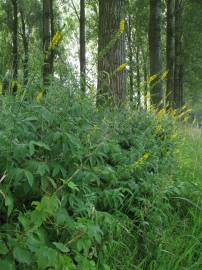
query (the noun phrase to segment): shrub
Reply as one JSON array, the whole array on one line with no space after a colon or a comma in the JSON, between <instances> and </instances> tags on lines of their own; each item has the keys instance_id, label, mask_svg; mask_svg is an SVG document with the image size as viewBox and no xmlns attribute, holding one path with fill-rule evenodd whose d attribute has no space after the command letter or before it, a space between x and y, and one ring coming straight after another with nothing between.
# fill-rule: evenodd
<instances>
[{"instance_id":1,"label":"shrub","mask_svg":"<svg viewBox=\"0 0 202 270\"><path fill-rule=\"evenodd\" d=\"M1 102L0 127L0 176L1 180L0 199L1 220L0 231L0 269L57 269L61 270L86 269L101 269L105 270L114 269L123 269L123 257L125 269L132 269L131 265L145 254L158 238L162 225L163 212L161 187L163 183L160 174L165 174L172 168L175 159L173 153L175 146L175 126L172 118L161 111L157 114L134 111L126 107L118 110L97 111L91 99L56 87L50 91L40 104L28 100L18 101L4 98ZM153 240L151 232L157 232L157 238Z\"/></svg>"}]
</instances>

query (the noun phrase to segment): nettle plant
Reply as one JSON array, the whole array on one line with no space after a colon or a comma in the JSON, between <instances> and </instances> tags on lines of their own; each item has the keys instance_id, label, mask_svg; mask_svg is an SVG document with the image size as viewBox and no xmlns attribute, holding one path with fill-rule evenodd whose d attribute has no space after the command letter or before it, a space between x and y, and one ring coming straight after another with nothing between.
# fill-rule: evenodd
<instances>
[{"instance_id":1,"label":"nettle plant","mask_svg":"<svg viewBox=\"0 0 202 270\"><path fill-rule=\"evenodd\" d=\"M65 270L78 269L101 269L105 270L114 269L113 258L122 254L128 255L132 252L138 256L137 246L144 232L146 238L150 229L150 221L156 219L155 223L159 226L161 221L159 217L158 204L161 198L157 189L161 184L157 175L170 169L173 165L173 150L175 146L175 131L173 119L162 111L157 114L134 111L128 108L123 108L116 111L97 111L91 100L74 93L68 94L67 89L50 89L49 93L43 98L41 103L27 101L1 100L0 129L1 138L0 143L0 222L0 269L59 269ZM122 263L119 259L120 268Z\"/></svg>"}]
</instances>

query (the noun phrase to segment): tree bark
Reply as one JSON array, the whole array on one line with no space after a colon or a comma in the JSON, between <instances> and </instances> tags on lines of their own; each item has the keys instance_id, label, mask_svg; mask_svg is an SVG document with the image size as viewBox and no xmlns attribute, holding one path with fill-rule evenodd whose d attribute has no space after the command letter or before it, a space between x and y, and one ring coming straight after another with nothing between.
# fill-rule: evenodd
<instances>
[{"instance_id":1,"label":"tree bark","mask_svg":"<svg viewBox=\"0 0 202 270\"><path fill-rule=\"evenodd\" d=\"M54 9L53 4L54 6L54 0L50 0L50 25L51 39L52 39L55 33L54 20ZM51 48L50 57L50 74L53 75L54 71L54 50L55 49Z\"/></svg>"},{"instance_id":2,"label":"tree bark","mask_svg":"<svg viewBox=\"0 0 202 270\"><path fill-rule=\"evenodd\" d=\"M161 48L161 0L150 0L150 11L149 32L149 44L150 66L150 76L157 75L156 79L152 81L151 86L150 92L151 100L151 104L157 107L161 106L163 95L162 81L160 79L160 74L162 70Z\"/></svg>"},{"instance_id":3,"label":"tree bark","mask_svg":"<svg viewBox=\"0 0 202 270\"><path fill-rule=\"evenodd\" d=\"M173 104L174 92L174 0L168 0L166 1L167 9L167 27L166 46L166 57L168 74L166 90L166 101L169 106L172 106Z\"/></svg>"},{"instance_id":4,"label":"tree bark","mask_svg":"<svg viewBox=\"0 0 202 270\"><path fill-rule=\"evenodd\" d=\"M136 53L136 81L137 85L136 83L137 87L137 107L140 108L141 104L141 100L140 85L141 80L140 75L140 53L139 44L137 44Z\"/></svg>"},{"instance_id":5,"label":"tree bark","mask_svg":"<svg viewBox=\"0 0 202 270\"><path fill-rule=\"evenodd\" d=\"M182 37L183 33L182 26L182 19L183 5L183 1L181 0L176 0L175 5L175 60L174 79L174 104L175 108L179 108L182 106L183 102L183 64L182 45Z\"/></svg>"},{"instance_id":6,"label":"tree bark","mask_svg":"<svg viewBox=\"0 0 202 270\"><path fill-rule=\"evenodd\" d=\"M86 46L85 29L85 0L80 0L80 86L83 93L85 93L86 83Z\"/></svg>"},{"instance_id":7,"label":"tree bark","mask_svg":"<svg viewBox=\"0 0 202 270\"><path fill-rule=\"evenodd\" d=\"M119 36L120 27L120 23L124 18L125 4L125 0L99 0L99 19L98 42L98 79L97 100L97 104L100 105L104 103L108 103L119 106L125 100L126 92L126 73L124 69L116 73L116 69L126 62L126 58L125 35L122 31ZM114 42L113 44L112 39Z\"/></svg>"},{"instance_id":8,"label":"tree bark","mask_svg":"<svg viewBox=\"0 0 202 270\"><path fill-rule=\"evenodd\" d=\"M18 0L12 0L13 8L13 26L12 41L12 45L13 63L12 67L13 71L13 78L14 82L12 92L14 94L16 94L17 90L17 86L18 72Z\"/></svg>"},{"instance_id":9,"label":"tree bark","mask_svg":"<svg viewBox=\"0 0 202 270\"><path fill-rule=\"evenodd\" d=\"M43 82L45 87L48 86L49 82L49 77L51 73L50 55L49 51L49 47L51 40L51 25L50 21L51 17L51 0L43 0L43 48L44 54L43 73Z\"/></svg>"},{"instance_id":10,"label":"tree bark","mask_svg":"<svg viewBox=\"0 0 202 270\"><path fill-rule=\"evenodd\" d=\"M24 12L22 8L20 8L21 23L22 27L22 36L24 52L23 67L24 72L23 75L23 85L26 86L28 82L29 69L28 65L29 59L29 38L26 33L26 25L25 21Z\"/></svg>"},{"instance_id":11,"label":"tree bark","mask_svg":"<svg viewBox=\"0 0 202 270\"><path fill-rule=\"evenodd\" d=\"M133 101L134 89L134 78L133 57L132 39L132 28L131 21L131 17L129 14L128 23L128 32L127 30L128 37L128 50L129 66L129 80L130 84L129 97L131 102Z\"/></svg>"}]
</instances>

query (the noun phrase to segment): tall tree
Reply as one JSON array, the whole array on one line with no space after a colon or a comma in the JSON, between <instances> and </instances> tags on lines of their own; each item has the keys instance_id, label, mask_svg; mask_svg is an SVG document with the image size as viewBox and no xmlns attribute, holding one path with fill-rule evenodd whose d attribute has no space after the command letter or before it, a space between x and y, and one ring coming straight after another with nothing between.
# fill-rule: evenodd
<instances>
[{"instance_id":1,"label":"tall tree","mask_svg":"<svg viewBox=\"0 0 202 270\"><path fill-rule=\"evenodd\" d=\"M51 40L51 0L43 0L43 48L44 54L43 73L43 82L45 86L47 86L49 81L49 77L51 73L51 71L50 52L49 47Z\"/></svg>"},{"instance_id":2,"label":"tall tree","mask_svg":"<svg viewBox=\"0 0 202 270\"><path fill-rule=\"evenodd\" d=\"M154 106L158 107L162 101L163 97L163 92L162 83L159 76L162 70L161 48L161 0L150 0L150 9L149 30L149 45L150 67L150 76L152 76L156 75L156 78L152 81L150 93L151 99L151 104L156 105Z\"/></svg>"},{"instance_id":3,"label":"tall tree","mask_svg":"<svg viewBox=\"0 0 202 270\"><path fill-rule=\"evenodd\" d=\"M51 39L52 39L55 33L54 20L54 0L50 0L50 31ZM55 49L51 48L50 55L50 74L54 75L53 74L54 70L54 50Z\"/></svg>"},{"instance_id":4,"label":"tall tree","mask_svg":"<svg viewBox=\"0 0 202 270\"><path fill-rule=\"evenodd\" d=\"M23 47L24 51L23 68L24 72L23 73L23 82L24 86L27 85L28 81L28 75L29 71L28 71L29 53L29 40L28 31L26 29L26 24L25 20L24 11L22 7L20 7L20 15L21 19L22 35Z\"/></svg>"},{"instance_id":5,"label":"tall tree","mask_svg":"<svg viewBox=\"0 0 202 270\"><path fill-rule=\"evenodd\" d=\"M182 22L183 2L183 0L175 0L175 60L174 79L174 103L176 108L180 108L182 106L183 102L183 64L182 45L182 37L183 33L182 26L183 28Z\"/></svg>"},{"instance_id":6,"label":"tall tree","mask_svg":"<svg viewBox=\"0 0 202 270\"><path fill-rule=\"evenodd\" d=\"M141 79L140 75L141 77L140 72L140 50L139 45L137 42L136 51L136 77L137 93L137 107L140 108L141 104L141 98L140 87Z\"/></svg>"},{"instance_id":7,"label":"tall tree","mask_svg":"<svg viewBox=\"0 0 202 270\"><path fill-rule=\"evenodd\" d=\"M170 105L174 104L173 103L174 93L174 0L166 0L167 10L167 26L166 45L166 58L168 74L166 90L166 102Z\"/></svg>"},{"instance_id":8,"label":"tall tree","mask_svg":"<svg viewBox=\"0 0 202 270\"><path fill-rule=\"evenodd\" d=\"M99 0L99 18L98 41L98 79L97 100L97 104L102 104L111 99L114 105L120 105L124 101L126 93L126 73L124 69L126 60L125 33L124 35L125 0Z\"/></svg>"},{"instance_id":9,"label":"tall tree","mask_svg":"<svg viewBox=\"0 0 202 270\"><path fill-rule=\"evenodd\" d=\"M134 89L134 71L133 64L134 66L133 59L133 52L132 35L132 29L131 14L129 14L128 19L127 37L128 39L128 50L129 66L129 85L130 83L129 97L131 102L133 101Z\"/></svg>"},{"instance_id":10,"label":"tall tree","mask_svg":"<svg viewBox=\"0 0 202 270\"><path fill-rule=\"evenodd\" d=\"M17 91L17 87L18 71L18 0L12 0L13 10L13 26L12 41L13 61L12 70L13 74L12 75L14 82L12 91L14 95Z\"/></svg>"},{"instance_id":11,"label":"tall tree","mask_svg":"<svg viewBox=\"0 0 202 270\"><path fill-rule=\"evenodd\" d=\"M80 81L81 89L84 93L85 92L86 82L86 46L85 29L85 0L80 0L80 36Z\"/></svg>"}]
</instances>

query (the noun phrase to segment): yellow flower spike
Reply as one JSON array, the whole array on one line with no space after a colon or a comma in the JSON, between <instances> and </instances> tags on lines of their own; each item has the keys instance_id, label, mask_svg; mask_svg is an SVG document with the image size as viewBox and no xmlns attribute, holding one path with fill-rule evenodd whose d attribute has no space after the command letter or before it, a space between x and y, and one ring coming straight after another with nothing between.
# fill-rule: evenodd
<instances>
[{"instance_id":1,"label":"yellow flower spike","mask_svg":"<svg viewBox=\"0 0 202 270\"><path fill-rule=\"evenodd\" d=\"M169 70L167 70L162 74L161 79L162 80L166 79L169 73Z\"/></svg>"},{"instance_id":2,"label":"yellow flower spike","mask_svg":"<svg viewBox=\"0 0 202 270\"><path fill-rule=\"evenodd\" d=\"M96 132L98 128L96 124L91 130L91 133L95 133Z\"/></svg>"},{"instance_id":3,"label":"yellow flower spike","mask_svg":"<svg viewBox=\"0 0 202 270\"><path fill-rule=\"evenodd\" d=\"M159 124L157 125L155 130L157 134L160 133L160 132L162 129L161 125Z\"/></svg>"},{"instance_id":4,"label":"yellow flower spike","mask_svg":"<svg viewBox=\"0 0 202 270\"><path fill-rule=\"evenodd\" d=\"M194 110L190 109L189 109L185 112L188 113L190 113Z\"/></svg>"},{"instance_id":5,"label":"yellow flower spike","mask_svg":"<svg viewBox=\"0 0 202 270\"><path fill-rule=\"evenodd\" d=\"M188 122L190 118L187 116L185 116L183 120L184 123L187 123Z\"/></svg>"},{"instance_id":6,"label":"yellow flower spike","mask_svg":"<svg viewBox=\"0 0 202 270\"><path fill-rule=\"evenodd\" d=\"M2 82L0 82L0 96L2 93Z\"/></svg>"},{"instance_id":7,"label":"yellow flower spike","mask_svg":"<svg viewBox=\"0 0 202 270\"><path fill-rule=\"evenodd\" d=\"M42 91L38 93L35 99L37 103L40 103L43 97L43 91Z\"/></svg>"},{"instance_id":8,"label":"yellow flower spike","mask_svg":"<svg viewBox=\"0 0 202 270\"><path fill-rule=\"evenodd\" d=\"M148 79L147 83L151 83L153 81L157 78L157 75L155 74L151 76L148 78Z\"/></svg>"},{"instance_id":9,"label":"yellow flower spike","mask_svg":"<svg viewBox=\"0 0 202 270\"><path fill-rule=\"evenodd\" d=\"M128 63L124 63L122 64L118 67L116 68L115 73L120 72L126 68L127 64Z\"/></svg>"},{"instance_id":10,"label":"yellow flower spike","mask_svg":"<svg viewBox=\"0 0 202 270\"><path fill-rule=\"evenodd\" d=\"M172 112L172 116L174 116L175 117L177 113L177 109L174 109Z\"/></svg>"},{"instance_id":11,"label":"yellow flower spike","mask_svg":"<svg viewBox=\"0 0 202 270\"><path fill-rule=\"evenodd\" d=\"M94 95L94 90L95 92L94 85L91 85L89 88L89 93L92 98Z\"/></svg>"},{"instance_id":12,"label":"yellow flower spike","mask_svg":"<svg viewBox=\"0 0 202 270\"><path fill-rule=\"evenodd\" d=\"M62 35L61 36L61 32L57 31L52 38L52 39L50 43L49 48L50 49L58 44L61 39Z\"/></svg>"},{"instance_id":13,"label":"yellow flower spike","mask_svg":"<svg viewBox=\"0 0 202 270\"><path fill-rule=\"evenodd\" d=\"M125 22L123 18L120 22L119 28L119 32L122 33L124 32L125 26Z\"/></svg>"},{"instance_id":14,"label":"yellow flower spike","mask_svg":"<svg viewBox=\"0 0 202 270\"><path fill-rule=\"evenodd\" d=\"M144 163L149 157L150 156L149 153L145 152L147 153L143 153L145 154L134 163L135 167L138 167L144 164Z\"/></svg>"},{"instance_id":15,"label":"yellow flower spike","mask_svg":"<svg viewBox=\"0 0 202 270\"><path fill-rule=\"evenodd\" d=\"M149 157L149 153L146 152L143 156L144 161L146 161Z\"/></svg>"},{"instance_id":16,"label":"yellow flower spike","mask_svg":"<svg viewBox=\"0 0 202 270\"><path fill-rule=\"evenodd\" d=\"M164 115L165 115L166 112L164 108L160 109L162 110L159 110L156 116L158 117L156 118L160 118Z\"/></svg>"}]
</instances>

